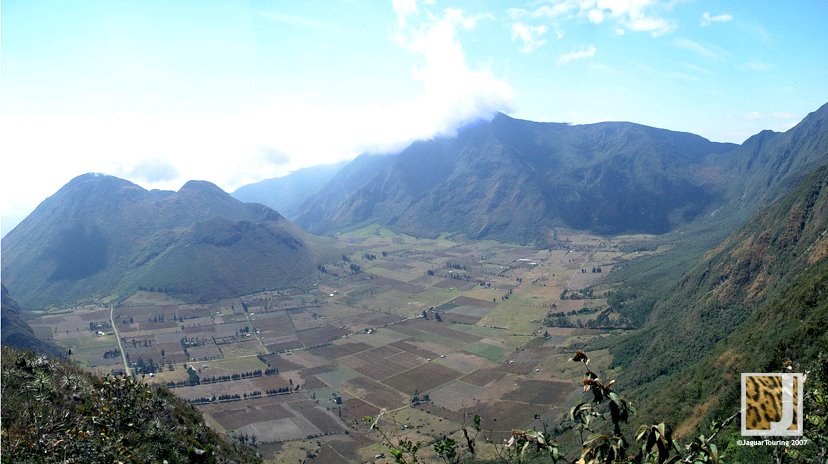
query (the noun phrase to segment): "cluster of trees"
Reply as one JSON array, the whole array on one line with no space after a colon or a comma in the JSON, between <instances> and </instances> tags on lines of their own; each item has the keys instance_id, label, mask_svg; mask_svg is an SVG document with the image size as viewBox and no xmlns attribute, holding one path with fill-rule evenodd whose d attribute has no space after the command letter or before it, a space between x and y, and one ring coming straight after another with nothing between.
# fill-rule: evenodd
<instances>
[{"instance_id":1,"label":"cluster of trees","mask_svg":"<svg viewBox=\"0 0 828 464\"><path fill-rule=\"evenodd\" d=\"M369 253L364 253L363 256L366 260L371 261L376 259L377 257L376 255Z\"/></svg>"},{"instance_id":2,"label":"cluster of trees","mask_svg":"<svg viewBox=\"0 0 828 464\"><path fill-rule=\"evenodd\" d=\"M278 374L278 369L273 368L269 368L263 371L259 369L252 371L241 373L235 373L231 375L209 376L211 377L199 376L200 383L207 384L225 382L233 381L250 378L260 377L264 375L268 376Z\"/></svg>"},{"instance_id":3,"label":"cluster of trees","mask_svg":"<svg viewBox=\"0 0 828 464\"><path fill-rule=\"evenodd\" d=\"M105 352L104 351L103 358L105 359L109 359L119 357L121 353L117 348L114 348Z\"/></svg>"},{"instance_id":4,"label":"cluster of trees","mask_svg":"<svg viewBox=\"0 0 828 464\"><path fill-rule=\"evenodd\" d=\"M185 366L186 371L187 370L188 375L188 379L187 384L191 385L196 385L200 384L200 380L199 376L197 372L194 368Z\"/></svg>"},{"instance_id":5,"label":"cluster of trees","mask_svg":"<svg viewBox=\"0 0 828 464\"><path fill-rule=\"evenodd\" d=\"M443 322L442 317L439 312L434 310L434 306L428 309L434 312L434 319L439 322ZM422 310L422 318L427 320L428 319L428 314L426 310Z\"/></svg>"},{"instance_id":6,"label":"cluster of trees","mask_svg":"<svg viewBox=\"0 0 828 464\"><path fill-rule=\"evenodd\" d=\"M90 322L89 325L89 330L94 332L94 331L102 329L107 329L111 326L109 321L102 321L100 322Z\"/></svg>"},{"instance_id":7,"label":"cluster of trees","mask_svg":"<svg viewBox=\"0 0 828 464\"><path fill-rule=\"evenodd\" d=\"M222 394L218 396L204 397L200 397L193 399L186 400L190 403L198 405L199 404L203 404L221 402L227 402L240 401L242 400L242 396L238 394ZM261 392L258 393L261 395Z\"/></svg>"},{"instance_id":8,"label":"cluster of trees","mask_svg":"<svg viewBox=\"0 0 828 464\"><path fill-rule=\"evenodd\" d=\"M241 434L236 434L235 432L231 432L227 435L236 440L243 445L249 443L253 446L256 446L258 440L256 434L249 434L245 433Z\"/></svg>"},{"instance_id":9,"label":"cluster of trees","mask_svg":"<svg viewBox=\"0 0 828 464\"><path fill-rule=\"evenodd\" d=\"M599 311L599 308L588 307L584 307L576 310L572 310L568 312L561 311L553 313L551 312L547 314L547 317L554 318L577 315L582 314L591 314Z\"/></svg>"},{"instance_id":10,"label":"cluster of trees","mask_svg":"<svg viewBox=\"0 0 828 464\"><path fill-rule=\"evenodd\" d=\"M153 374L163 369L163 365L156 365L154 361L150 358L148 361L144 361L140 356L137 361L133 365L136 371L136 373Z\"/></svg>"},{"instance_id":11,"label":"cluster of trees","mask_svg":"<svg viewBox=\"0 0 828 464\"><path fill-rule=\"evenodd\" d=\"M511 288L505 295L501 296L501 301L505 301L508 300L513 293L513 291ZM493 297L493 302L497 302L496 301Z\"/></svg>"},{"instance_id":12,"label":"cluster of trees","mask_svg":"<svg viewBox=\"0 0 828 464\"><path fill-rule=\"evenodd\" d=\"M186 353L187 348L191 347L195 347L207 344L211 340L205 339L200 339L197 337L182 337L180 341L182 347Z\"/></svg>"},{"instance_id":13,"label":"cluster of trees","mask_svg":"<svg viewBox=\"0 0 828 464\"><path fill-rule=\"evenodd\" d=\"M176 286L157 286L159 287L151 286L138 286L138 290L141 291L157 292L162 293L174 295L197 294L199 290L196 288L184 288Z\"/></svg>"},{"instance_id":14,"label":"cluster of trees","mask_svg":"<svg viewBox=\"0 0 828 464\"><path fill-rule=\"evenodd\" d=\"M562 300L570 300L593 299L593 292L591 288L586 288L579 291L574 291L566 289L561 293L560 298Z\"/></svg>"},{"instance_id":15,"label":"cluster of trees","mask_svg":"<svg viewBox=\"0 0 828 464\"><path fill-rule=\"evenodd\" d=\"M152 343L151 339L143 339L143 345L140 340L132 339L131 342L133 346L133 348L136 348L142 344L143 347L151 347Z\"/></svg>"},{"instance_id":16,"label":"cluster of trees","mask_svg":"<svg viewBox=\"0 0 828 464\"><path fill-rule=\"evenodd\" d=\"M291 392L291 388L287 387L280 387L276 389L270 389L266 390L267 397L268 396L274 396L278 395L287 394Z\"/></svg>"},{"instance_id":17,"label":"cluster of trees","mask_svg":"<svg viewBox=\"0 0 828 464\"><path fill-rule=\"evenodd\" d=\"M627 318L622 316L613 322L610 318L610 314L614 312L612 308L608 308L600 312L595 319L590 319L585 322L581 320L572 321L569 316L585 313L589 310L588 313L594 313L598 309L590 308L583 308L577 311L548 313L544 321L544 325L548 327L583 328L622 329L627 329L633 327L632 322Z\"/></svg>"},{"instance_id":18,"label":"cluster of trees","mask_svg":"<svg viewBox=\"0 0 828 464\"><path fill-rule=\"evenodd\" d=\"M416 405L422 403L431 403L430 395L426 393L420 394L419 390L415 390L410 399L411 405Z\"/></svg>"},{"instance_id":19,"label":"cluster of trees","mask_svg":"<svg viewBox=\"0 0 828 464\"><path fill-rule=\"evenodd\" d=\"M153 316L149 318L148 317L148 322L153 323L157 323L164 322L166 317L162 314L157 314ZM176 319L175 315L174 314L174 319Z\"/></svg>"},{"instance_id":20,"label":"cluster of trees","mask_svg":"<svg viewBox=\"0 0 828 464\"><path fill-rule=\"evenodd\" d=\"M554 327L573 328L578 327L582 328L585 326L581 320L573 321L567 317L563 316L552 316L548 315L544 320L544 325L548 327Z\"/></svg>"}]
</instances>

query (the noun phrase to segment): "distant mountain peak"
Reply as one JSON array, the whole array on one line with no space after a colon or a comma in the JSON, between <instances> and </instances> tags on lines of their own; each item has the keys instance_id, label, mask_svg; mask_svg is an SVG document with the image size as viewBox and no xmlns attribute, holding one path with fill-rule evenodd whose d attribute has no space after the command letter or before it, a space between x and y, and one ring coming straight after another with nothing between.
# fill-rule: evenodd
<instances>
[{"instance_id":1,"label":"distant mountain peak","mask_svg":"<svg viewBox=\"0 0 828 464\"><path fill-rule=\"evenodd\" d=\"M135 185L130 181L106 174L95 172L90 172L88 173L82 174L74 178L64 185L63 189L69 189L81 185Z\"/></svg>"},{"instance_id":2,"label":"distant mountain peak","mask_svg":"<svg viewBox=\"0 0 828 464\"><path fill-rule=\"evenodd\" d=\"M226 192L215 184L211 182L203 180L189 180L182 186L179 192L189 190L193 190L225 194Z\"/></svg>"}]
</instances>

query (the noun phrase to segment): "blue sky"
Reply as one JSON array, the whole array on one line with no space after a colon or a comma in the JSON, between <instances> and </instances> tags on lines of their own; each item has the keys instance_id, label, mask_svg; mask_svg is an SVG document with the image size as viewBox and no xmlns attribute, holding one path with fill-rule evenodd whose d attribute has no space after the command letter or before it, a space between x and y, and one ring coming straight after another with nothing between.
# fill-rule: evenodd
<instances>
[{"instance_id":1,"label":"blue sky","mask_svg":"<svg viewBox=\"0 0 828 464\"><path fill-rule=\"evenodd\" d=\"M48 1L4 0L0 6L0 147L4 159L0 177L0 210L3 235L71 178L91 170L121 176L148 188L178 189L187 179L207 179L227 190L304 167L353 157L362 152L398 151L412 141L452 132L458 125L502 111L517 118L580 124L617 119L699 134L712 140L738 142L763 129L785 131L828 100L828 5L824 1L742 2L631 0L490 1L338 0L300 1Z\"/></svg>"}]
</instances>

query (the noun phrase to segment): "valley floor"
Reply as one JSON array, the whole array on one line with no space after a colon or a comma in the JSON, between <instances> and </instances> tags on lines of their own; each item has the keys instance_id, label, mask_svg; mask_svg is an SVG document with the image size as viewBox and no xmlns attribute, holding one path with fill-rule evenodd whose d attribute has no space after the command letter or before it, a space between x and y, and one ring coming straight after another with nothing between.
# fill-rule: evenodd
<instances>
[{"instance_id":1,"label":"valley floor","mask_svg":"<svg viewBox=\"0 0 828 464\"><path fill-rule=\"evenodd\" d=\"M581 390L581 367L569 362L572 344L607 333L603 328L624 325L607 308L606 296L613 288L600 282L615 267L646 252L632 251L648 237L605 238L559 231L551 248L542 249L498 243L419 239L372 227L337 237L341 249L348 250L339 262L319 266L313 290L267 291L206 305L183 304L157 293L141 292L116 307L77 308L45 314L31 324L38 333L71 350L73 358L102 373L123 371L125 365L147 381L167 385L175 394L198 405L213 428L245 442L255 444L267 459L286 463L312 456L323 462L388 460L377 435L363 421L364 416L379 416L384 429L424 444L456 432L476 414L482 415L482 452L491 454L512 429L556 422L574 403ZM591 353L593 369L603 369L610 361L606 351Z\"/></svg>"}]
</instances>

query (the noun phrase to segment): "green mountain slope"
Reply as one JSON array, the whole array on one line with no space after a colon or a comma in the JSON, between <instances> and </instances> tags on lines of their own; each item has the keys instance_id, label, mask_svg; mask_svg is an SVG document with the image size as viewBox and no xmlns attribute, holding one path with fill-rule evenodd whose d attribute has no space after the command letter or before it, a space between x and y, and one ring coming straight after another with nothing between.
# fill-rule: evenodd
<instances>
[{"instance_id":1,"label":"green mountain slope","mask_svg":"<svg viewBox=\"0 0 828 464\"><path fill-rule=\"evenodd\" d=\"M139 462L170 463L256 463L261 461L253 451L227 442L209 429L198 411L163 388L156 388L121 377L97 377L68 362L23 353L4 346L2 350L2 456L3 462L28 463L79 462L88 463Z\"/></svg>"},{"instance_id":2,"label":"green mountain slope","mask_svg":"<svg viewBox=\"0 0 828 464\"><path fill-rule=\"evenodd\" d=\"M412 235L431 236L444 232L458 232L473 238L492 238L523 242L540 241L551 226L562 225L605 233L636 232L665 232L719 206L724 185L719 159L736 146L714 143L698 136L627 123L606 123L578 126L516 120L501 114L492 120L461 129L456 137L415 143L401 153L383 157L358 169L343 169L331 182L342 188L324 189L306 205L308 211L297 219L298 223L314 232L327 232L376 222ZM360 182L341 182L347 175Z\"/></svg>"},{"instance_id":3,"label":"green mountain slope","mask_svg":"<svg viewBox=\"0 0 828 464\"><path fill-rule=\"evenodd\" d=\"M2 272L4 284L10 288L23 307L38 307L125 298L140 288L163 291L190 300L201 300L242 294L267 288L307 286L318 259L328 253L328 243L303 232L273 210L262 205L242 203L209 182L191 180L177 192L149 191L127 181L109 176L87 174L74 179L45 201L2 240Z\"/></svg>"},{"instance_id":4,"label":"green mountain slope","mask_svg":"<svg viewBox=\"0 0 828 464\"><path fill-rule=\"evenodd\" d=\"M663 287L661 297L642 305L634 300L617 306L623 312L645 311L645 322L641 330L612 348L616 364L622 368L622 381L634 387L643 418L666 418L681 425L678 430L687 433L714 417L723 418L738 410L740 372L779 372L787 359L803 369L813 365L819 352L828 352L828 333L824 329L828 314L828 167L820 167L788 194L757 214L718 246L708 252L672 285Z\"/></svg>"}]
</instances>

